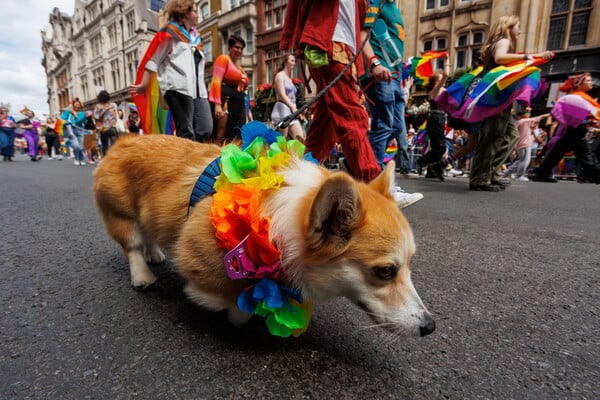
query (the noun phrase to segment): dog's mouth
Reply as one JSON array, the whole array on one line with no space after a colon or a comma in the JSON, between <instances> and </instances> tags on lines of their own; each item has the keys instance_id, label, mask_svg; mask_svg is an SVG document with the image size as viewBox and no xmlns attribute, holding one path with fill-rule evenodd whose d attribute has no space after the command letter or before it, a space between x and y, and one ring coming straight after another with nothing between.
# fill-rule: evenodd
<instances>
[{"instance_id":1,"label":"dog's mouth","mask_svg":"<svg viewBox=\"0 0 600 400\"><path fill-rule=\"evenodd\" d=\"M424 315L420 320L420 324L413 329L406 327L399 326L398 324L388 321L386 321L368 307L367 304L361 301L357 301L356 305L366 313L371 319L374 322L382 328L399 336L426 336L434 332L436 326L435 321L427 311Z\"/></svg>"}]
</instances>

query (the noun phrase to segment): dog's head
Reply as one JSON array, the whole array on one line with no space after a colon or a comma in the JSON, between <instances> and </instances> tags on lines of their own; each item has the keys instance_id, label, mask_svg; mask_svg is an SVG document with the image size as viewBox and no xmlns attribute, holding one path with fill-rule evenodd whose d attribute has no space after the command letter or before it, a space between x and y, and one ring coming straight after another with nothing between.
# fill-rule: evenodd
<instances>
[{"instance_id":1,"label":"dog's head","mask_svg":"<svg viewBox=\"0 0 600 400\"><path fill-rule=\"evenodd\" d=\"M431 333L435 328L435 323L416 292L411 279L410 262L416 248L411 228L393 200L391 193L394 182L394 165L392 161L380 176L368 184L358 182L345 173L328 173L320 180L320 184L304 197L300 208L306 211L300 218L301 231L287 238L298 243L279 243L284 258L288 249L289 272L294 284L317 301L338 296L346 297L363 309L379 325L397 335L412 336L423 336ZM288 232L295 230L288 219Z\"/></svg>"}]
</instances>

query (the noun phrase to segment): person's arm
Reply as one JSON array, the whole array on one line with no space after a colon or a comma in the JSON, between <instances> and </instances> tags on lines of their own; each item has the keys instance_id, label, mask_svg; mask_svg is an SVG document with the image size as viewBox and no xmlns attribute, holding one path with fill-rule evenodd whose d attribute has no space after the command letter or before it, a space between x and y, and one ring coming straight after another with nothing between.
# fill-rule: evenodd
<instances>
[{"instance_id":1,"label":"person's arm","mask_svg":"<svg viewBox=\"0 0 600 400\"><path fill-rule=\"evenodd\" d=\"M388 82L392 80L392 75L390 71L382 65L378 58L375 54L368 40L363 49L363 56L367 61L367 70L370 76L372 76L375 80L380 81L384 81ZM362 42L367 38L368 28L363 28L360 34Z\"/></svg>"},{"instance_id":2,"label":"person's arm","mask_svg":"<svg viewBox=\"0 0 600 400\"><path fill-rule=\"evenodd\" d=\"M165 39L156 49L154 53L148 61L145 66L144 72L140 83L130 85L128 89L132 97L145 92L150 82L153 73L158 71L158 67L162 64L170 52L173 45L173 39Z\"/></svg>"},{"instance_id":3,"label":"person's arm","mask_svg":"<svg viewBox=\"0 0 600 400\"><path fill-rule=\"evenodd\" d=\"M213 66L213 74L209 90L209 101L215 105L215 118L217 119L221 118L224 114L222 106L222 96L221 88L225 73L226 73L229 62L229 57L225 55L220 55L215 59Z\"/></svg>"},{"instance_id":4,"label":"person's arm","mask_svg":"<svg viewBox=\"0 0 600 400\"><path fill-rule=\"evenodd\" d=\"M547 60L554 57L554 53L550 51L546 51L538 53L530 54L524 53L526 54L510 52L510 43L509 39L503 38L498 41L495 46L494 56L494 60L496 64L500 64L504 65L513 62L522 60L526 60L531 57L539 57L543 58Z\"/></svg>"}]
</instances>

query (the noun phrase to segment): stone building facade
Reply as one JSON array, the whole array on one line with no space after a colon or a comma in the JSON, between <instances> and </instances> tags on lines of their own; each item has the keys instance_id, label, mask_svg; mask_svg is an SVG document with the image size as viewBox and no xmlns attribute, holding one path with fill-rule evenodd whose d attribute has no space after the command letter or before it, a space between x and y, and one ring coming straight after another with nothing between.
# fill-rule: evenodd
<instances>
[{"instance_id":1,"label":"stone building facade","mask_svg":"<svg viewBox=\"0 0 600 400\"><path fill-rule=\"evenodd\" d=\"M158 11L163 5L163 1L129 0L124 1L114 0L75 0L74 14L70 16L60 12L58 8L54 9L49 18L49 27L42 32L42 49L44 56L42 63L45 69L47 78L49 111L53 116L68 106L72 98L79 98L86 108L94 104L99 90L107 90L111 95L113 101L120 103L128 100L127 86L134 81L138 63L149 42L158 28Z\"/></svg>"}]
</instances>

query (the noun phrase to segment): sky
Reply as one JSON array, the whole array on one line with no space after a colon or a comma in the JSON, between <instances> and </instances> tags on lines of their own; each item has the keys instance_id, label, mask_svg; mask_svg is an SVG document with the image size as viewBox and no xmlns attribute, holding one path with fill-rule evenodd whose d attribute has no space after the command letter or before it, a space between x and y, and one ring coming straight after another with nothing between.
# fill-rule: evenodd
<instances>
[{"instance_id":1,"label":"sky","mask_svg":"<svg viewBox=\"0 0 600 400\"><path fill-rule=\"evenodd\" d=\"M21 0L17 1L3 1L0 17L0 103L9 103L11 107L10 114L17 115L24 105L35 112L38 117L42 117L48 113L46 76L42 65L43 55L41 47L41 31L49 27L49 15L56 6L62 12L72 16L76 0Z\"/></svg>"}]
</instances>

